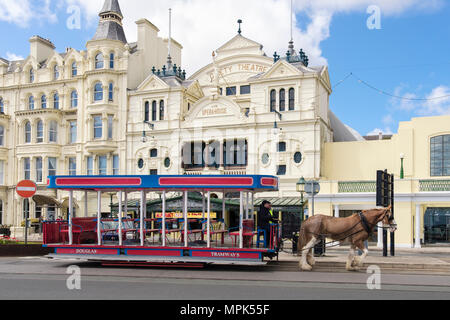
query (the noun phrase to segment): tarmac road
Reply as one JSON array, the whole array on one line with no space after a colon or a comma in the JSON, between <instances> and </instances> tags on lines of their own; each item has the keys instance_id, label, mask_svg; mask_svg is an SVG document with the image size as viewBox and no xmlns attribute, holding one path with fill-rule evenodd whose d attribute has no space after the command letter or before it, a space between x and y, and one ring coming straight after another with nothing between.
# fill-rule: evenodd
<instances>
[{"instance_id":1,"label":"tarmac road","mask_svg":"<svg viewBox=\"0 0 450 320\"><path fill-rule=\"evenodd\" d=\"M82 263L74 261L58 261L41 258L0 258L0 300L40 299L38 300L70 299L91 300L102 299L139 300L143 299L160 300L298 300L375 299L450 299L450 276L381 274L381 290L369 290L366 284L369 274L364 272L352 273L280 271L272 268L261 267L211 266L205 269L121 268L106 268L94 263ZM67 267L72 265L79 266L81 271L81 290L68 290L66 283L68 278Z\"/></svg>"}]
</instances>

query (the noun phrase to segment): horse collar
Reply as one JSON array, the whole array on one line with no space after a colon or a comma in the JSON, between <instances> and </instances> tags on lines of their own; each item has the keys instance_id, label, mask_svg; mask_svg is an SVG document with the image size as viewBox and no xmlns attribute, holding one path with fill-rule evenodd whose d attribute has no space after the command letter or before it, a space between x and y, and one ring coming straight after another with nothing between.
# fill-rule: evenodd
<instances>
[{"instance_id":1,"label":"horse collar","mask_svg":"<svg viewBox=\"0 0 450 320\"><path fill-rule=\"evenodd\" d=\"M369 235L370 236L372 232L372 230L367 220L367 219L362 212L360 213L359 214L361 221L362 225L364 229Z\"/></svg>"}]
</instances>

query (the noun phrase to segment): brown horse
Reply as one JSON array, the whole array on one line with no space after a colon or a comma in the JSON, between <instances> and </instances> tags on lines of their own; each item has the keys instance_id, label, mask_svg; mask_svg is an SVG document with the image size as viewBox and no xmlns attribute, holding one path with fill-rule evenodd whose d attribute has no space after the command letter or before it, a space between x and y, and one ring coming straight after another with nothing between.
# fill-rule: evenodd
<instances>
[{"instance_id":1,"label":"brown horse","mask_svg":"<svg viewBox=\"0 0 450 320\"><path fill-rule=\"evenodd\" d=\"M383 222L383 228L389 228L392 233L398 229L396 223L392 216L391 205L388 208L367 210L346 218L336 218L322 215L318 215L311 217L302 224L299 237L298 248L301 256L300 267L303 271L311 271L315 263L312 252L312 248L320 242L320 237L325 237L344 243L350 241L351 247L346 266L346 270L353 271L358 270L363 264L364 260L368 254L368 250L365 248L364 243L369 237L373 230L379 222ZM356 247L364 253L361 257L355 257L355 251Z\"/></svg>"}]
</instances>

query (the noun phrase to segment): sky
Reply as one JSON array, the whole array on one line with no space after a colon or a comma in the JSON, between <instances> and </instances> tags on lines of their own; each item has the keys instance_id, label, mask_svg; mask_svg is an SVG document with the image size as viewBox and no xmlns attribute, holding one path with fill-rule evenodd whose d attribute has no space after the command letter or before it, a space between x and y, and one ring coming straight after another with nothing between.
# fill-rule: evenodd
<instances>
[{"instance_id":1,"label":"sky","mask_svg":"<svg viewBox=\"0 0 450 320\"><path fill-rule=\"evenodd\" d=\"M363 135L382 133L388 134L397 133L399 121L407 121L415 117L450 114L450 0L294 0L293 33L294 43L297 49L302 48L309 57L311 66L328 65L333 89L330 99L330 108L340 119ZM237 19L243 19L242 29L243 35L262 44L267 55L272 56L274 52L285 53L290 38L290 0L120 0L125 30L129 43L137 40L135 20L146 18L160 28L160 36L168 37L168 9L173 8L172 37L183 45L183 66L190 75L211 61L211 52L235 36L238 28ZM52 41L61 53L67 47L83 50L87 41L94 35L98 21L98 14L105 0L0 0L0 57L10 60L25 58L29 55L29 37L39 35Z\"/></svg>"}]
</instances>

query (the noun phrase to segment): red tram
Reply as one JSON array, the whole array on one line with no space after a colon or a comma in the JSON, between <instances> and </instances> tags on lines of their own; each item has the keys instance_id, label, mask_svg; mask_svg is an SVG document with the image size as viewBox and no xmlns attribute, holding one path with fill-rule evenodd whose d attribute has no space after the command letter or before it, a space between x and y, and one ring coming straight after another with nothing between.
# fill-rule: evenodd
<instances>
[{"instance_id":1,"label":"red tram","mask_svg":"<svg viewBox=\"0 0 450 320\"><path fill-rule=\"evenodd\" d=\"M257 175L239 176L153 176L59 176L49 177L48 188L53 189L65 190L69 192L69 209L67 221L44 221L44 246L56 250L48 257L64 259L76 259L101 262L106 265L125 264L162 264L166 265L223 264L239 264L252 265L265 264L264 257L274 258L277 254L280 235L279 225L272 225L270 235L266 235L266 243L259 249L259 231L255 228L253 219L249 219L253 214L254 193L278 191L278 177ZM234 230L224 227L218 228L211 216L211 192L223 194L223 207L225 207L225 193L240 193L239 227ZM73 193L78 191L95 192L98 198L96 217L88 218L73 218ZM102 219L102 193L118 192L119 204L118 218ZM183 211L181 217L169 218L166 211L166 196L168 192L183 192ZM140 207L138 220L124 217L123 195L140 192ZM146 196L152 192L162 193L162 214L160 218L147 219ZM200 192L203 196L203 214L201 219L190 219L188 215L188 192ZM87 199L85 205L87 211Z\"/></svg>"}]
</instances>

